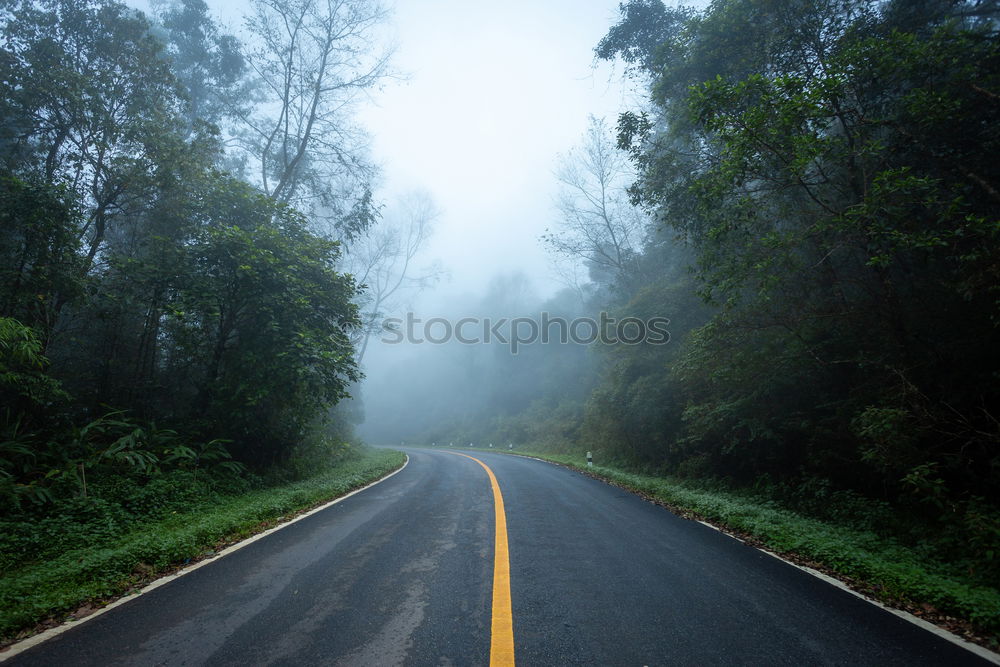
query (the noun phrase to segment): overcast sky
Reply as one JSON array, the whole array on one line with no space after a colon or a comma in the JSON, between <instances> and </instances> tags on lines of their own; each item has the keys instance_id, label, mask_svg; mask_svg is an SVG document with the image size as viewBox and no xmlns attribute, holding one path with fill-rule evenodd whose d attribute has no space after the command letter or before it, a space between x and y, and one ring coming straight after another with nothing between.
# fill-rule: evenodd
<instances>
[{"instance_id":1,"label":"overcast sky","mask_svg":"<svg viewBox=\"0 0 1000 667\"><path fill-rule=\"evenodd\" d=\"M629 104L618 74L605 64L594 69L593 48L616 20L618 0L513 0L506 2L471 0L399 0L393 21L397 44L396 66L409 74L407 81L385 87L361 118L373 136L375 157L384 169L386 195L418 187L427 190L443 212L423 260L440 259L452 277L412 303L420 317L457 316L456 311L482 297L490 280L498 274L522 270L530 277L539 296L549 296L559 288L538 237L554 222L555 167L558 155L579 142L591 114L612 120ZM386 346L375 339L365 360L365 403L368 432L399 404L397 381L408 374L407 359L428 351L421 346Z\"/></svg>"},{"instance_id":2,"label":"overcast sky","mask_svg":"<svg viewBox=\"0 0 1000 667\"><path fill-rule=\"evenodd\" d=\"M409 74L407 81L387 85L360 119L373 134L375 157L384 168L386 194L413 188L425 188L444 212L424 259L440 258L452 277L420 302L429 305L454 293L481 292L494 274L521 269L533 277L541 294L555 291L548 281L547 258L537 239L553 221L554 167L557 156L578 141L586 126L588 113L613 119L625 104L619 79L607 65L593 69L593 48L616 19L618 0L516 0L505 2L441 0L399 0L393 20L398 46L396 66Z\"/></svg>"}]
</instances>

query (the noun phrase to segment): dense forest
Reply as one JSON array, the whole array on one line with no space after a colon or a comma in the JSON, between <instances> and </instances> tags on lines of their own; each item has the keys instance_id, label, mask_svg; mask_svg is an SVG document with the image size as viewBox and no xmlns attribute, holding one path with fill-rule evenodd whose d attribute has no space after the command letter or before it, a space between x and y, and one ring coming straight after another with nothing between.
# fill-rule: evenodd
<instances>
[{"instance_id":1,"label":"dense forest","mask_svg":"<svg viewBox=\"0 0 1000 667\"><path fill-rule=\"evenodd\" d=\"M821 510L852 496L887 504L918 535L941 534L986 582L1000 577L1000 243L1000 175L995 157L1000 151L1000 8L993 2L946 0L884 2L837 0L809 3L719 0L702 10L666 7L658 0L623 2L618 21L596 47L596 57L622 63L629 78L648 93L646 102L612 122L595 119L577 150L561 158L558 219L542 239L556 261L582 270L573 287L546 302L526 296L510 307L519 276L501 277L472 313L540 318L540 314L670 318L671 343L664 345L529 346L513 357L505 345L431 350L410 368L413 406L403 406L397 424L421 425L420 442L592 452L600 460L683 477L751 487Z\"/></svg>"},{"instance_id":2,"label":"dense forest","mask_svg":"<svg viewBox=\"0 0 1000 667\"><path fill-rule=\"evenodd\" d=\"M364 291L345 250L369 238L381 215L371 188L376 171L367 155L366 138L351 116L355 98L387 74L387 56L374 47L369 34L384 18L384 9L373 3L256 2L247 8L247 44L227 33L212 19L202 0L158 3L151 17L114 0L13 0L0 4L0 81L0 170L0 503L21 510L80 497L127 497L159 474L176 472L182 485L195 473L232 481L250 472L311 470L344 447L351 416L331 412L360 377L355 349L365 338L372 291ZM392 266L385 253L366 267L374 273Z\"/></svg>"}]
</instances>

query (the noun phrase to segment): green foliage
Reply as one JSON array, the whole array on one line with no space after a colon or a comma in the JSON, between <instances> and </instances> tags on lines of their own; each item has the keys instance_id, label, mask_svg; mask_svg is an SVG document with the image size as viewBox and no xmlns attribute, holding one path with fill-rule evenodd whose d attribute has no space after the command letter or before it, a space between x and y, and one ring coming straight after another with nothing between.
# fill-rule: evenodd
<instances>
[{"instance_id":1,"label":"green foliage","mask_svg":"<svg viewBox=\"0 0 1000 667\"><path fill-rule=\"evenodd\" d=\"M81 289L79 278L81 259L76 252L80 232L78 214L60 189L21 180L5 172L0 175L0 255L4 260L0 265L0 312L35 329L45 342L49 339L61 303L79 296Z\"/></svg>"},{"instance_id":2,"label":"green foliage","mask_svg":"<svg viewBox=\"0 0 1000 667\"><path fill-rule=\"evenodd\" d=\"M617 308L615 314L619 319L634 318L647 322L655 318L669 317L670 341L664 344L606 345L599 350L602 363L602 383L596 387L587 401L582 439L584 444L594 450L613 449L617 458L643 464L662 465L668 463L682 430L681 418L686 398L677 392L676 384L666 381L677 364L680 346L675 342L685 338L693 328L704 323L712 311L701 303L693 289L689 277L675 267L659 267L662 279L644 287L632 298Z\"/></svg>"},{"instance_id":3,"label":"green foliage","mask_svg":"<svg viewBox=\"0 0 1000 667\"><path fill-rule=\"evenodd\" d=\"M162 39L174 75L184 90L188 102L187 115L192 128L199 123L221 124L224 119L246 112L248 92L244 79L247 68L238 39L221 31L209 14L208 5L202 0L174 0L170 2L154 3L157 21L153 29Z\"/></svg>"},{"instance_id":4,"label":"green foliage","mask_svg":"<svg viewBox=\"0 0 1000 667\"><path fill-rule=\"evenodd\" d=\"M820 476L838 487L884 497L935 522L952 516L975 496L1000 502L996 379L1000 363L996 348L998 263L997 166L988 156L1000 148L997 9L935 2L919 9L900 3L830 0L805 6L747 0L719 0L701 12L676 11L638 0L622 5L622 18L599 45L598 56L641 65L650 77L654 113L623 115L618 137L641 171L632 195L680 235L697 255L696 290L720 309L707 324L687 328L667 370L641 363L614 367L592 398L593 430L609 448L630 461L723 476L748 484L765 474L792 484ZM670 413L666 403L681 406L682 424L673 417L646 432L628 430L629 421L645 426Z\"/></svg>"},{"instance_id":5,"label":"green foliage","mask_svg":"<svg viewBox=\"0 0 1000 667\"><path fill-rule=\"evenodd\" d=\"M177 352L197 393L189 396L211 435L234 440L240 457L254 463L273 463L304 435L315 417L346 396L348 383L359 379L348 332L359 324L353 279L335 271L340 246L310 234L302 217L230 179L211 191L205 214L212 218L187 249L188 282L179 285L173 302L165 305L173 315L166 328L180 344ZM271 451L261 451L261 441Z\"/></svg>"},{"instance_id":6,"label":"green foliage","mask_svg":"<svg viewBox=\"0 0 1000 667\"><path fill-rule=\"evenodd\" d=\"M83 485L87 473L130 468L150 474L164 459L159 439L176 430L180 442L226 441L240 462L263 468L281 460L359 377L348 335L358 324L354 280L336 270L340 246L311 233L304 217L214 167L225 160L211 123L220 118L222 97L237 98L243 68L238 44L212 24L203 3L193 0L164 7L155 31L141 14L113 0L12 2L7 3L0 26L5 45L0 74L8 84L0 100L6 123L0 137L0 223L0 316L33 328L40 353L53 361L46 369L4 368L5 460L21 471L3 483L8 494L58 483ZM175 447L165 460L180 466L185 451Z\"/></svg>"},{"instance_id":7,"label":"green foliage","mask_svg":"<svg viewBox=\"0 0 1000 667\"><path fill-rule=\"evenodd\" d=\"M25 498L33 502L42 502L51 499L51 494L38 478L41 470L36 449L36 434L37 422L52 411L52 406L61 404L68 398L58 382L45 373L49 361L42 353L42 346L34 331L12 318L0 317L0 501L18 507Z\"/></svg>"},{"instance_id":8,"label":"green foliage","mask_svg":"<svg viewBox=\"0 0 1000 667\"><path fill-rule=\"evenodd\" d=\"M44 373L50 361L42 354L42 344L33 330L12 318L0 317L0 393L6 411L16 410L18 406L43 405L60 399L64 397L56 381Z\"/></svg>"},{"instance_id":9,"label":"green foliage","mask_svg":"<svg viewBox=\"0 0 1000 667\"><path fill-rule=\"evenodd\" d=\"M58 381L44 373L50 361L41 353L41 344L32 330L10 318L0 318L0 393L4 406L0 421L0 498L16 510L25 498L36 504L53 503L58 498L88 495L87 480L89 474L91 486L109 476L124 475L152 476L163 468L196 468L203 462L218 472L240 475L243 467L229 460L229 454L220 441L211 441L195 449L185 445L176 432L136 424L119 411L109 413L81 425L58 422L59 411L70 399ZM55 417L54 423L40 423L39 417Z\"/></svg>"},{"instance_id":10,"label":"green foliage","mask_svg":"<svg viewBox=\"0 0 1000 667\"><path fill-rule=\"evenodd\" d=\"M186 148L179 132L183 102L162 54L162 45L149 34L149 24L142 15L120 3L101 0L90 1L46 0L40 3L15 1L7 3L2 29L6 56L0 62L0 75L6 83L3 105L8 121L0 141L0 157L8 169L37 179L49 186L65 185L83 212L80 239L87 250L81 265L83 271L90 270L110 237L130 226L130 216L153 198L164 166L162 156Z\"/></svg>"}]
</instances>

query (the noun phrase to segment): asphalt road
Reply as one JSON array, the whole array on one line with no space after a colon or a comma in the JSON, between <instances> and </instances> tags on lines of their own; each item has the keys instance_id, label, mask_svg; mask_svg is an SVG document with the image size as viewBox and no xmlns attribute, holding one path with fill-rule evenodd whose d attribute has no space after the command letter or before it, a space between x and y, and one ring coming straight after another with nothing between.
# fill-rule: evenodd
<instances>
[{"instance_id":1,"label":"asphalt road","mask_svg":"<svg viewBox=\"0 0 1000 667\"><path fill-rule=\"evenodd\" d=\"M473 665L489 663L494 542L494 504L487 473L475 461L443 451L407 450L412 460L404 470L388 480L165 585L13 658L10 665ZM946 665L987 664L975 655L812 576L696 522L684 520L638 497L563 468L525 458L473 453L494 471L504 498L509 548L514 647L519 665L893 665Z\"/></svg>"}]
</instances>

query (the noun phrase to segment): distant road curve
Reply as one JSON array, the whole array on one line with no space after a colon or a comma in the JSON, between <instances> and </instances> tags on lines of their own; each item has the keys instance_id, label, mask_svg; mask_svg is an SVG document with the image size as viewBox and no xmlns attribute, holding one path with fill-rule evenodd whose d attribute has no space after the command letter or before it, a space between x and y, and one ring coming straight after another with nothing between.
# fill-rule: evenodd
<instances>
[{"instance_id":1,"label":"distant road curve","mask_svg":"<svg viewBox=\"0 0 1000 667\"><path fill-rule=\"evenodd\" d=\"M410 465L391 478L10 659L9 665L489 665L496 537L493 493L486 467L493 471L502 494L509 555L509 583L516 662L521 665L959 665L990 664L983 658L702 524L682 519L634 495L558 466L524 458L472 452L484 465L446 451L407 449Z\"/></svg>"}]
</instances>

